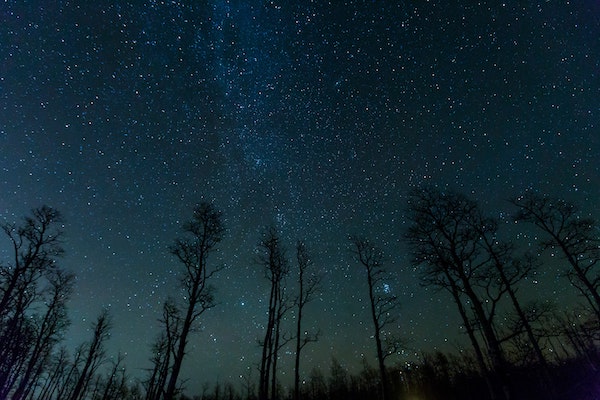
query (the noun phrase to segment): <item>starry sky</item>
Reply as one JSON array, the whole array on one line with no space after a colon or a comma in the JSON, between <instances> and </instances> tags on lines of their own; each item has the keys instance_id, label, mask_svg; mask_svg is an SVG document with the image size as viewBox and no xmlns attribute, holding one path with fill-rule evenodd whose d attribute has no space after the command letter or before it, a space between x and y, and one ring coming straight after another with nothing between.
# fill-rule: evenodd
<instances>
[{"instance_id":1,"label":"starry sky","mask_svg":"<svg viewBox=\"0 0 600 400\"><path fill-rule=\"evenodd\" d=\"M126 351L129 373L139 377L149 365L149 346L159 332L158 319L165 296L182 294L177 285L178 264L167 250L198 201L212 201L223 213L227 232L212 262L226 267L215 280L219 305L203 317L203 330L192 338L183 374L192 393L204 383L229 380L238 385L240 374L257 376L258 345L266 315L267 282L253 258L264 225L276 224L291 256L296 239L305 238L319 272L324 274L323 292L306 313L306 328L322 330L321 340L305 349L304 372L316 365L327 369L333 355L352 371L364 356L374 361L365 277L352 258L347 235L359 233L374 240L385 250L390 287L402 304L397 328L417 350L427 350L458 341L458 316L447 298L421 287L403 243L407 191L418 185L446 186L474 197L491 213L511 212L506 199L529 188L575 201L588 214L599 219L600 183L600 2L593 0L511 2L481 1L244 1L240 0L174 1L6 1L0 4L0 216L12 222L43 203L57 208L65 215L66 251L62 265L78 274L76 292L70 304L71 327L66 341L72 347L91 336L90 324L103 306L114 316L109 355ZM559 301L570 292L551 269L533 294ZM292 353L283 354L283 381L291 376Z\"/></svg>"}]
</instances>

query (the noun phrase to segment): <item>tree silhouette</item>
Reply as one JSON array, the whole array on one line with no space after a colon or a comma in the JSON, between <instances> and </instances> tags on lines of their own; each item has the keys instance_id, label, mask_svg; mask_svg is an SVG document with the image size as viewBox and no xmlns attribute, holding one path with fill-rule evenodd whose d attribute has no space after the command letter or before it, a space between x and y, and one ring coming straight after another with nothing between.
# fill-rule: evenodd
<instances>
[{"instance_id":1,"label":"tree silhouette","mask_svg":"<svg viewBox=\"0 0 600 400\"><path fill-rule=\"evenodd\" d=\"M493 323L499 301L506 289L503 283L498 284L490 257L485 248L481 233L475 226L486 226L476 203L457 193L442 191L430 188L413 190L409 202L409 212L410 224L406 236L415 264L422 266L423 270L421 278L424 285L441 288L450 292L459 310L482 371L487 371L485 359L475 335L476 328L481 330L492 366L493 374L490 380L490 391L493 398L508 397L507 362ZM474 320L469 315L468 308L472 310Z\"/></svg>"},{"instance_id":2,"label":"tree silhouette","mask_svg":"<svg viewBox=\"0 0 600 400\"><path fill-rule=\"evenodd\" d=\"M385 361L387 357L397 352L399 344L397 340L388 335L388 341L385 336L385 328L397 321L396 312L399 303L396 296L388 292L385 286L385 281L387 277L387 272L383 266L383 254L382 250L366 239L354 237L351 240L357 260L366 271L371 315L373 323L378 362L383 396L384 400L390 398L390 387L386 369Z\"/></svg>"},{"instance_id":3,"label":"tree silhouette","mask_svg":"<svg viewBox=\"0 0 600 400\"><path fill-rule=\"evenodd\" d=\"M597 320L600 321L600 273L599 269L600 261L600 240L598 232L599 226L594 219L580 217L578 208L571 203L563 200L540 195L529 191L524 195L518 197L512 201L519 209L515 216L516 220L530 222L547 234L548 239L541 242L543 249L559 248L571 268L564 273L574 287L578 289L581 294L587 300L596 316Z\"/></svg>"},{"instance_id":4,"label":"tree silhouette","mask_svg":"<svg viewBox=\"0 0 600 400\"><path fill-rule=\"evenodd\" d=\"M485 216L478 204L461 194L429 188L412 191L408 206L409 227L405 236L415 265L421 268L421 284L451 294L474 351L461 348L458 354L423 353L419 361L394 365L386 362L401 346L389 330L396 317L397 299L388 288L382 250L366 238L351 237L351 246L358 265L365 271L379 368L370 367L363 358L364 370L355 376L333 357L328 377L314 367L300 386L300 362L303 349L320 335L305 330L306 305L316 297L321 277L310 270L314 265L303 241L296 244L297 282L292 295L286 286L291 268L276 228L266 228L258 247L256 260L261 266L270 285L266 328L262 340L257 390L259 399L373 399L408 398L458 400L525 398L535 400L558 398L599 398L598 373L600 365L599 336L600 305L598 301L600 246L597 221L581 217L575 206L566 202L529 193L514 200L517 221L529 222L546 233L541 247L562 253L567 267L564 274L587 302L573 311L544 299L522 304L522 281L540 266L539 255L522 254L517 243L503 239L499 220ZM204 202L195 208L192 221L183 226L183 234L169 249L182 266L181 285L184 300L165 299L158 337L153 345L146 380L129 385L121 353L108 365L105 348L112 327L109 313L104 309L92 326L93 338L77 347L71 356L60 344L69 325L66 306L74 289L74 275L63 270L56 260L63 254L60 213L50 207L37 208L19 224L0 224L9 244L9 257L0 261L0 399L23 400L160 400L189 399L177 381L188 340L198 325L200 316L215 305L211 279L221 268L209 266L208 259L223 237L221 214L210 204ZM205 386L202 399L256 400L255 380L245 375L241 392L229 381ZM282 348L294 339L295 361L287 372L281 367ZM294 387L285 395L277 376L294 370ZM284 332L285 315L295 308L294 334Z\"/></svg>"},{"instance_id":5,"label":"tree silhouette","mask_svg":"<svg viewBox=\"0 0 600 400\"><path fill-rule=\"evenodd\" d=\"M174 398L177 386L177 381L181 368L189 335L201 315L206 311L214 307L214 288L209 283L212 276L222 268L217 267L210 269L208 263L208 256L216 250L216 245L222 240L224 229L222 222L222 214L211 203L203 202L194 208L192 220L183 226L184 237L176 239L175 243L170 248L171 252L183 266L184 270L181 282L186 294L186 304L176 348L173 355L173 363L164 398L170 400Z\"/></svg>"},{"instance_id":6,"label":"tree silhouette","mask_svg":"<svg viewBox=\"0 0 600 400\"><path fill-rule=\"evenodd\" d=\"M275 396L277 391L277 363L279 351L283 345L281 334L281 322L285 313L289 310L290 304L285 292L285 279L289 272L289 265L275 227L270 227L266 231L259 245L258 263L264 267L265 275L270 284L269 300L267 314L268 318L264 338L260 343L262 349L259 370L259 400L268 400L270 396ZM290 340L283 338L284 343Z\"/></svg>"},{"instance_id":7,"label":"tree silhouette","mask_svg":"<svg viewBox=\"0 0 600 400\"><path fill-rule=\"evenodd\" d=\"M498 223L496 219L483 216L478 206L476 211L477 217L473 219L474 223L472 227L480 236L481 247L493 266L492 275L496 277L509 299L517 317L515 323L510 327L506 337L501 339L505 341L509 339L517 340L524 331L528 344L532 348L535 360L540 366L542 376L549 389L549 394L553 393L553 382L550 376L548 365L539 343L539 336L535 334L532 324L532 318L528 315L517 295L518 285L536 269L537 263L529 254L519 257L515 256L515 246L511 243L505 242L498 238Z\"/></svg>"},{"instance_id":8,"label":"tree silhouette","mask_svg":"<svg viewBox=\"0 0 600 400\"><path fill-rule=\"evenodd\" d=\"M304 242L298 241L296 247L296 256L298 267L298 294L295 303L297 311L296 332L296 349L294 371L294 399L298 400L300 395L299 387L300 379L300 355L302 350L307 344L318 340L319 333L310 334L309 332L302 333L302 322L304 309L307 304L312 301L320 289L320 284L323 277L314 274L308 278L306 275L313 262L309 255Z\"/></svg>"},{"instance_id":9,"label":"tree silhouette","mask_svg":"<svg viewBox=\"0 0 600 400\"><path fill-rule=\"evenodd\" d=\"M55 227L62 222L62 215L56 210L47 206L43 206L37 209L32 210L32 216L25 218L23 224L19 226L15 224L2 224L2 228L12 244L14 256L13 262L1 266L1 274L0 319L21 306L17 300L20 291L26 290L36 283L44 273L55 265L55 259L65 253L60 243L63 232Z\"/></svg>"},{"instance_id":10,"label":"tree silhouette","mask_svg":"<svg viewBox=\"0 0 600 400\"><path fill-rule=\"evenodd\" d=\"M26 397L35 385L51 355L54 345L60 341L62 334L69 324L69 322L66 311L66 303L69 299L73 289L75 275L57 269L52 271L48 277L50 294L44 315L35 319L35 339L30 348L29 353L29 358L20 377L20 381L15 390L12 396L12 400L19 400Z\"/></svg>"},{"instance_id":11,"label":"tree silhouette","mask_svg":"<svg viewBox=\"0 0 600 400\"><path fill-rule=\"evenodd\" d=\"M21 398L30 391L43 371L45 361L49 356L68 322L63 308L70 294L72 277L58 267L57 260L64 253L61 243L62 232L61 228L62 218L58 211L46 206L31 210L31 215L24 218L22 224L10 223L3 223L1 227L9 241L12 252L11 259L0 263L0 398L6 398L10 392L14 392L15 398Z\"/></svg>"}]
</instances>

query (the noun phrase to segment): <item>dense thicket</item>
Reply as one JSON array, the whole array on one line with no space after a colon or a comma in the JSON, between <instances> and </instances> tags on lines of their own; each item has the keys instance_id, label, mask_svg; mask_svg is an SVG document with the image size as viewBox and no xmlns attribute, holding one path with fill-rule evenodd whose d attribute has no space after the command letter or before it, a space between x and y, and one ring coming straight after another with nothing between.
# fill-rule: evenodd
<instances>
[{"instance_id":1,"label":"dense thicket","mask_svg":"<svg viewBox=\"0 0 600 400\"><path fill-rule=\"evenodd\" d=\"M378 367L364 363L361 372L351 375L342 362L334 358L328 371L315 369L299 372L300 349L319 338L318 332L309 333L300 325L307 316L303 307L322 289L320 277L311 270L318 259L312 259L304 242L298 242L295 262L288 260L283 241L274 228L267 228L258 246L256 260L270 284L264 336L256 339L261 347L258 382L246 379L243 385L217 384L192 399L307 399L375 399L466 400L559 399L582 400L600 399L600 225L568 202L531 193L514 198L511 225L541 238L535 252L527 253L503 231L506 222L485 214L478 203L463 194L429 188L412 191L406 211L407 230L403 239L414 266L420 273L421 285L433 289L456 307L458 317L454 331L462 330L466 345L455 353L423 353L412 363L400 363L394 356L402 344L388 322L397 320L396 302L403 299L388 290L380 276L400 272L382 269L383 252L366 237L352 240L356 262L365 270L373 320L375 344L371 352ZM203 313L217 305L209 278L221 268L209 266L207 259L224 236L220 213L212 204L204 203L195 208L192 220L183 227L183 234L169 249L181 266L181 284L188 294L185 305L166 298L156 342L149 348L151 366L144 377L132 378L127 374L121 354L111 359L105 347L113 328L110 314L103 310L92 325L89 340L70 350L62 344L68 332L67 304L74 289L74 275L61 267L63 221L58 210L45 206L35 209L20 222L1 225L9 251L0 263L0 399L63 400L148 400L187 399L178 377L189 338ZM529 302L523 298L523 286L532 275L549 267L543 263L546 250L562 256L563 268L561 279L583 300L578 308L563 308L550 298ZM284 388L278 380L278 353L283 350L295 352L294 387ZM295 326L283 325L283 316L292 309L298 314ZM298 279L289 279L292 265L298 265Z\"/></svg>"}]
</instances>

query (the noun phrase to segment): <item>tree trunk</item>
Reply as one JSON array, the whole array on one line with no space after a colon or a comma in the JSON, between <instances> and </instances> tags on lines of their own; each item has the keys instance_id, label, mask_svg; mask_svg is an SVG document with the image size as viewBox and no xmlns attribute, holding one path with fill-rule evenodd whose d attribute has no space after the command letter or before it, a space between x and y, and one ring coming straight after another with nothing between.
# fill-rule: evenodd
<instances>
[{"instance_id":1,"label":"tree trunk","mask_svg":"<svg viewBox=\"0 0 600 400\"><path fill-rule=\"evenodd\" d=\"M198 279L195 283L189 301L188 307L184 321L176 352L173 359L173 365L169 379L169 382L164 397L165 400L173 400L177 387L176 387L178 378L185 353L185 348L187 344L187 338L191 328L196 302L195 301L200 283Z\"/></svg>"},{"instance_id":2,"label":"tree trunk","mask_svg":"<svg viewBox=\"0 0 600 400\"><path fill-rule=\"evenodd\" d=\"M369 296L371 309L371 313L374 327L374 333L376 344L377 355L379 370L383 396L383 400L388 400L390 395L389 390L389 386L385 364L385 359L381 339L381 328L375 304L376 300L373 288L374 284L372 276L372 270L367 267L368 278Z\"/></svg>"}]
</instances>

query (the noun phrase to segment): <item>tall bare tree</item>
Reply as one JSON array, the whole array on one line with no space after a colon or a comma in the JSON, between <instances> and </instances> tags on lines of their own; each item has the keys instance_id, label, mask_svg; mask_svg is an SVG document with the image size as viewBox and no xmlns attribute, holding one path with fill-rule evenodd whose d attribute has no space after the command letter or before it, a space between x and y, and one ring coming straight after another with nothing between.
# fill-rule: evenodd
<instances>
[{"instance_id":1,"label":"tall bare tree","mask_svg":"<svg viewBox=\"0 0 600 400\"><path fill-rule=\"evenodd\" d=\"M392 337L388 331L387 334L388 340L386 340L386 329L392 324L397 321L397 316L398 298L389 291L386 281L389 277L383 265L383 251L367 239L362 238L352 237L353 251L360 265L365 268L367 275L367 282L370 308L373 325L382 390L384 400L391 397L389 381L386 368L385 361L389 356L397 352L398 348L398 341L394 339L390 340Z\"/></svg>"},{"instance_id":2,"label":"tall bare tree","mask_svg":"<svg viewBox=\"0 0 600 400\"><path fill-rule=\"evenodd\" d=\"M509 299L517 318L506 338L501 340L509 338L516 340L524 333L527 338L528 347L532 349L535 360L539 366L542 377L545 381L548 389L548 395L552 397L556 396L553 380L551 378L550 369L539 342L540 338L534 331L531 317L527 312L517 294L520 283L524 282L525 278L529 277L537 267L538 263L531 255L527 254L520 256L516 255L515 246L511 243L502 241L498 236L498 220L483 216L478 206L477 212L478 217L474 219L472 228L479 233L482 248L489 258L492 265L493 274L499 281Z\"/></svg>"},{"instance_id":3,"label":"tall bare tree","mask_svg":"<svg viewBox=\"0 0 600 400\"><path fill-rule=\"evenodd\" d=\"M63 334L69 323L66 311L66 304L69 299L73 289L75 276L60 269L55 269L48 278L50 285L49 292L50 296L46 302L46 310L42 316L35 319L35 332L34 341L29 350L28 360L20 376L20 380L12 396L12 400L19 400L26 397L31 390L43 371L45 364L49 361L55 344L59 342Z\"/></svg>"},{"instance_id":4,"label":"tall bare tree","mask_svg":"<svg viewBox=\"0 0 600 400\"><path fill-rule=\"evenodd\" d=\"M61 312L61 305L52 299L52 281L57 274L62 273L56 261L64 253L61 242L62 234L62 217L58 211L47 206L31 210L31 215L24 218L21 224L3 222L0 226L10 242L11 258L6 261L0 261L0 398L4 398L18 386L18 396L22 396L41 372L43 365L42 359L50 354L63 326L62 322L66 321ZM53 320L56 324L52 326L40 326L39 322L45 318ZM64 294L68 296L67 283L57 290L65 290ZM46 316L41 318L40 313L41 309L46 309Z\"/></svg>"},{"instance_id":5,"label":"tall bare tree","mask_svg":"<svg viewBox=\"0 0 600 400\"><path fill-rule=\"evenodd\" d=\"M183 225L184 236L177 239L170 248L171 252L184 267L181 283L186 293L186 302L181 324L181 329L176 348L173 355L173 363L164 398L170 400L174 398L176 391L178 378L184 357L189 335L193 330L202 314L215 306L214 295L214 287L210 284L210 280L222 267L209 267L208 258L216 249L217 244L222 240L224 232L221 212L216 209L213 204L204 201L194 208L192 220Z\"/></svg>"},{"instance_id":6,"label":"tall bare tree","mask_svg":"<svg viewBox=\"0 0 600 400\"><path fill-rule=\"evenodd\" d=\"M512 201L519 209L515 217L520 221L525 221L533 224L544 232L549 238L541 242L543 249L551 249L558 248L570 267L564 274L571 283L589 303L600 324L600 242L599 225L594 219L582 217L576 206L570 202L529 192L524 195L518 197Z\"/></svg>"},{"instance_id":7,"label":"tall bare tree","mask_svg":"<svg viewBox=\"0 0 600 400\"><path fill-rule=\"evenodd\" d=\"M321 275L315 274L308 276L309 270L314 264L303 241L298 241L296 247L296 256L298 268L298 294L295 303L297 315L296 326L296 345L294 375L294 399L298 400L300 392L300 358L301 352L307 344L318 340L319 332L313 333L307 332L303 333L302 326L303 315L305 306L312 301L320 290L320 284L322 279Z\"/></svg>"},{"instance_id":8,"label":"tall bare tree","mask_svg":"<svg viewBox=\"0 0 600 400\"><path fill-rule=\"evenodd\" d=\"M495 398L506 398L510 397L507 375L507 363L501 343L494 326L494 318L497 314L497 306L506 289L503 283L499 284L488 253L483 246L481 232L473 227L485 225L475 202L458 193L446 192L432 188L414 190L409 201L409 213L410 225L406 235L415 264L424 267L421 278L424 285L445 289L450 293L457 306L483 372L487 370L481 347L475 335L476 328L481 331L492 366L492 373L489 379L490 394Z\"/></svg>"},{"instance_id":9,"label":"tall bare tree","mask_svg":"<svg viewBox=\"0 0 600 400\"><path fill-rule=\"evenodd\" d=\"M279 351L282 346L281 322L290 305L285 292L285 279L289 272L289 265L277 232L273 226L266 230L259 246L258 264L264 267L265 275L270 284L269 300L267 314L267 322L264 339L260 341L262 349L261 360L259 368L259 400L266 400L276 395L277 387L277 363ZM288 339L283 339L285 343Z\"/></svg>"}]
</instances>

